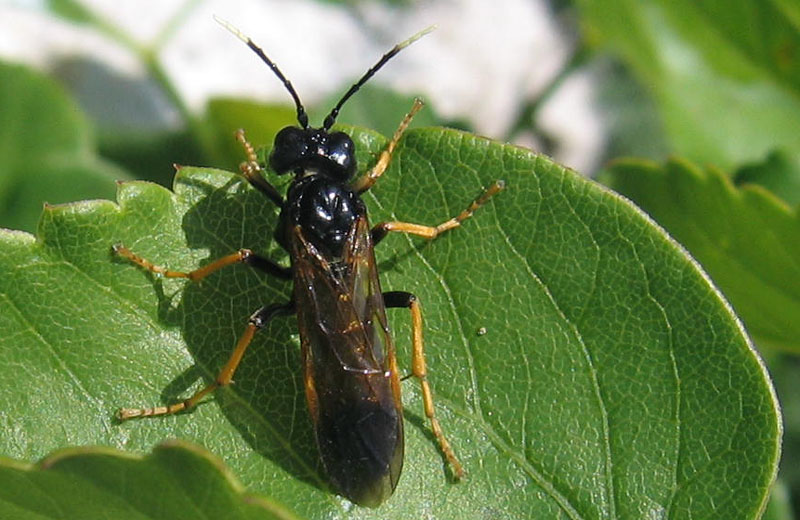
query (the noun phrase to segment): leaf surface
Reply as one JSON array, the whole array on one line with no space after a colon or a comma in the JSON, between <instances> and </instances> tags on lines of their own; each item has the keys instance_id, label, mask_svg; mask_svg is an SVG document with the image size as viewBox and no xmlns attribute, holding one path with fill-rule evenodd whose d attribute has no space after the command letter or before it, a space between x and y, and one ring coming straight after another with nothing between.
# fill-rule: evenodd
<instances>
[{"instance_id":1,"label":"leaf surface","mask_svg":"<svg viewBox=\"0 0 800 520\"><path fill-rule=\"evenodd\" d=\"M778 411L767 375L729 307L698 268L669 237L626 200L532 152L447 129L421 129L408 131L388 171L365 197L373 223L388 219L435 225L458 213L493 180L503 178L508 187L469 220L432 243L393 233L376 248L383 289L412 291L422 302L429 376L442 426L469 474L463 483L452 483L423 413L418 385L411 377L402 383L406 420L406 461L398 489L378 511L384 518L596 518L691 517L756 518L765 502L777 463L780 432ZM32 461L61 446L101 444L143 453L164 439L179 438L199 443L221 457L251 492L265 494L307 518L373 518L376 512L353 506L327 489L317 457L303 393L295 318L275 319L258 335L231 385L192 413L116 424L112 417L118 407L176 402L216 375L255 308L290 298L290 286L238 265L219 272L198 284L160 279L110 255L110 245L120 242L155 263L187 271L245 246L287 263L272 237L278 211L238 176L222 171L185 167L176 176L174 192L142 181L121 184L116 203L88 202L46 208L36 236L15 232L0 233L0 405L0 453ZM406 310L389 310L401 367L409 371L410 319ZM373 163L386 140L371 132L353 130L361 165Z\"/></svg>"},{"instance_id":2,"label":"leaf surface","mask_svg":"<svg viewBox=\"0 0 800 520\"><path fill-rule=\"evenodd\" d=\"M701 169L687 162L673 161L663 166L632 160L618 162L610 170L607 181L610 186L633 200L658 221L698 259L727 296L753 335L760 344L800 351L800 277L800 222L797 212L759 185L734 186L724 174L713 168Z\"/></svg>"},{"instance_id":3,"label":"leaf surface","mask_svg":"<svg viewBox=\"0 0 800 520\"><path fill-rule=\"evenodd\" d=\"M296 518L281 507L262 498L244 497L240 484L229 474L220 461L198 447L173 440L158 446L146 457L137 457L107 448L65 448L32 466L0 458L0 506L5 518L26 519L77 519L112 518L144 520L171 520L205 518L288 520Z\"/></svg>"}]
</instances>

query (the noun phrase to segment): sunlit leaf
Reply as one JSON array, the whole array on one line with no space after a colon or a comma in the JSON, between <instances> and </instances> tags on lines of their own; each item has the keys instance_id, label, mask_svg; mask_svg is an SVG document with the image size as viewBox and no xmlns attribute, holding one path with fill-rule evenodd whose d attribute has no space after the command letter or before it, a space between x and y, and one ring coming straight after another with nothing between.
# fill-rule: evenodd
<instances>
[{"instance_id":1,"label":"sunlit leaf","mask_svg":"<svg viewBox=\"0 0 800 520\"><path fill-rule=\"evenodd\" d=\"M416 293L423 305L429 375L442 425L469 474L463 483L453 483L424 416L417 383L411 377L402 383L406 413L406 461L396 493L379 509L379 517L456 519L511 518L756 518L768 495L778 459L779 417L768 377L733 313L694 262L665 234L629 202L534 153L451 130L409 130L388 171L365 198L373 222L390 219L435 225L458 213L493 180L503 178L508 187L462 226L431 242L392 234L376 249L384 289ZM294 318L275 319L256 338L232 384L192 413L116 424L112 417L118 407L175 402L215 376L256 307L290 298L290 284L269 279L242 266L228 267L198 284L160 279L110 255L110 245L120 242L153 262L187 270L245 246L287 263L272 237L278 210L238 176L220 171L185 167L179 171L173 192L146 182L123 183L114 202L89 202L46 208L36 236L10 232L0 234L0 401L0 453L33 461L62 446L101 444L143 453L164 439L179 438L202 444L225 461L250 491L271 497L308 518L375 518L376 511L355 507L326 488L304 400L299 345ZM404 309L389 311L402 370L409 371L410 317ZM361 165L373 162L386 140L372 132L354 130Z\"/></svg>"}]
</instances>

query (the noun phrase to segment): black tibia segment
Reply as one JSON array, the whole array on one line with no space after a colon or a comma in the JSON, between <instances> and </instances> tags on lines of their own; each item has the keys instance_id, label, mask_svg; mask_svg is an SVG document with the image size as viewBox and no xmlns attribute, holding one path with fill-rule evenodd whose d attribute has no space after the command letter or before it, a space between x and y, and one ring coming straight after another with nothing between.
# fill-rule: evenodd
<instances>
[{"instance_id":1,"label":"black tibia segment","mask_svg":"<svg viewBox=\"0 0 800 520\"><path fill-rule=\"evenodd\" d=\"M271 275L282 279L289 280L292 278L292 273L291 269L281 265L268 258L250 252L249 254L243 255L243 263Z\"/></svg>"},{"instance_id":2,"label":"black tibia segment","mask_svg":"<svg viewBox=\"0 0 800 520\"><path fill-rule=\"evenodd\" d=\"M385 307L390 308L410 308L417 298L414 294L403 291L391 291L382 293Z\"/></svg>"},{"instance_id":3,"label":"black tibia segment","mask_svg":"<svg viewBox=\"0 0 800 520\"><path fill-rule=\"evenodd\" d=\"M284 204L283 198L274 186L264 179L263 177L257 176L258 174L254 172L253 174L244 174L245 178L250 184L252 186L261 192L280 208L282 208Z\"/></svg>"},{"instance_id":4,"label":"black tibia segment","mask_svg":"<svg viewBox=\"0 0 800 520\"><path fill-rule=\"evenodd\" d=\"M375 225L371 230L371 239L374 245L376 245L384 239L388 235L389 231L388 229L379 225Z\"/></svg>"},{"instance_id":5,"label":"black tibia segment","mask_svg":"<svg viewBox=\"0 0 800 520\"><path fill-rule=\"evenodd\" d=\"M295 312L295 304L293 300L282 304L272 304L264 306L251 315L249 322L258 329L263 328L273 317L290 315Z\"/></svg>"}]
</instances>

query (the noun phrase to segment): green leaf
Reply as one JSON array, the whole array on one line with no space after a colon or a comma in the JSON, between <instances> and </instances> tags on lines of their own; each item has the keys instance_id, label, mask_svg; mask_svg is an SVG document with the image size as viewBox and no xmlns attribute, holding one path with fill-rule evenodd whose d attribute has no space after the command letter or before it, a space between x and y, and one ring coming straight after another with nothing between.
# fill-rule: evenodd
<instances>
[{"instance_id":1,"label":"green leaf","mask_svg":"<svg viewBox=\"0 0 800 520\"><path fill-rule=\"evenodd\" d=\"M76 23L82 23L86 24L91 23L95 20L95 15L78 1L72 0L46 0L45 5L54 13L66 19Z\"/></svg>"},{"instance_id":2,"label":"green leaf","mask_svg":"<svg viewBox=\"0 0 800 520\"><path fill-rule=\"evenodd\" d=\"M775 151L767 156L765 160L739 168L733 175L735 185L757 184L767 189L780 198L792 207L800 206L800 161L794 160L786 153L782 151Z\"/></svg>"},{"instance_id":3,"label":"green leaf","mask_svg":"<svg viewBox=\"0 0 800 520\"><path fill-rule=\"evenodd\" d=\"M713 168L703 170L686 162L672 161L662 166L636 161L622 161L611 167L607 180L608 185L633 200L683 244L711 275L744 320L748 329L760 344L800 351L800 273L800 227L797 213L758 185L747 185L737 189L725 175Z\"/></svg>"},{"instance_id":4,"label":"green leaf","mask_svg":"<svg viewBox=\"0 0 800 520\"><path fill-rule=\"evenodd\" d=\"M0 459L0 507L4 518L27 519L80 519L101 518L170 520L206 518L286 520L296 518L280 506L265 499L244 496L242 487L220 461L201 448L177 440L157 446L152 453L144 457L136 457L108 448L66 448L33 465Z\"/></svg>"},{"instance_id":5,"label":"green leaf","mask_svg":"<svg viewBox=\"0 0 800 520\"><path fill-rule=\"evenodd\" d=\"M240 143L235 140L234 135L238 129L246 129L246 137L253 143L272 143L276 134L286 126L296 124L296 113L295 109L286 105L267 105L249 101L225 98L214 98L207 104L205 121L213 130L215 142L214 147L218 152L217 164L227 164L230 169L236 168L243 159L243 149Z\"/></svg>"},{"instance_id":6,"label":"green leaf","mask_svg":"<svg viewBox=\"0 0 800 520\"><path fill-rule=\"evenodd\" d=\"M797 130L797 122L800 117L800 69L797 62L800 49L800 26L796 18L787 17L788 2L749 0L734 2L715 0L700 2L689 0L668 1L664 0L580 0L579 5L590 37L618 52L658 102L665 127L675 153L701 163L711 163L728 170L745 162L759 160L776 147L794 151L800 150L800 134Z\"/></svg>"},{"instance_id":7,"label":"green leaf","mask_svg":"<svg viewBox=\"0 0 800 520\"><path fill-rule=\"evenodd\" d=\"M33 230L44 202L61 203L83 198L110 198L114 192L114 180L127 179L127 174L96 156L88 123L80 111L59 87L49 79L25 67L0 63L0 227Z\"/></svg>"},{"instance_id":8,"label":"green leaf","mask_svg":"<svg viewBox=\"0 0 800 520\"><path fill-rule=\"evenodd\" d=\"M483 187L502 177L508 186L470 220L431 243L399 234L387 237L376 250L384 290L407 290L419 296L424 311L427 362L440 422L469 474L464 482L452 483L423 413L418 385L412 377L401 383L406 414L406 460L397 491L378 511L383 518L643 518L758 518L776 471L780 433L778 410L767 374L733 314L709 281L674 242L627 201L534 153L451 130L424 129L408 131L388 171L365 197L373 222L396 220L435 224L461 212ZM286 263L272 236L278 210L232 173L185 167L179 171L173 192L146 182L123 183L117 202L90 202L47 208L36 238L23 233L0 233L0 428L0 453L29 461L63 445L104 444L141 452L166 438L180 438L203 444L227 463L251 492L267 494L306 518L375 518L376 511L355 507L326 489L304 400L299 345L294 318L275 319L256 337L231 385L192 413L116 424L111 417L118 407L176 402L216 375L256 307L290 297L290 285L234 265L197 284L160 279L110 255L110 245L119 242L158 264L187 271L246 245ZM401 367L409 368L410 318L406 310L389 310ZM372 163L386 140L372 132L353 130L361 165Z\"/></svg>"}]
</instances>

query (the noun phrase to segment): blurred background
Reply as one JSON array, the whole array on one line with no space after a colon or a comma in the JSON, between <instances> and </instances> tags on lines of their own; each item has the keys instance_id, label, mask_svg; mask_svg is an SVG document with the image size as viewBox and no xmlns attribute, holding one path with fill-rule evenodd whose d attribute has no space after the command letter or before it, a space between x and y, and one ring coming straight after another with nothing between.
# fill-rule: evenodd
<instances>
[{"instance_id":1,"label":"blurred background","mask_svg":"<svg viewBox=\"0 0 800 520\"><path fill-rule=\"evenodd\" d=\"M88 131L92 150L133 176L170 185L173 163L211 165L233 169L240 157L231 138L220 130L221 118L233 128L246 127L255 142L270 142L270 133L247 124L263 117L251 112L242 100L279 105L281 118L272 125L274 130L293 119L288 93L262 62L244 44L212 20L215 15L230 22L260 45L293 83L317 124L342 93L390 47L433 23L439 28L397 56L347 106L339 122L367 126L390 135L416 95L422 97L428 105L414 124L452 126L539 150L584 173L594 173L607 157L606 144L611 123L597 104L599 76L610 73L611 62L586 63L575 12L570 6L530 0L507 0L490 3L473 0L417 2L329 2L313 0L159 1L118 2L99 0L72 1L0 3L0 57L11 63L23 63L57 81L59 93L65 93ZM40 208L34 203L32 213L0 221L0 225L32 230ZM50 189L46 201L62 202L86 195ZM22 103L11 91L7 93L10 104ZM7 202L9 191L0 190L0 200ZM113 197L112 190L95 194ZM12 213L21 215L18 202ZM235 99L236 106L220 104Z\"/></svg>"},{"instance_id":2,"label":"blurred background","mask_svg":"<svg viewBox=\"0 0 800 520\"><path fill-rule=\"evenodd\" d=\"M439 28L396 56L346 107L338 122L366 126L390 135L417 95L428 104L413 124L450 126L531 148L614 187L637 202L691 251L734 304L770 367L782 405L786 427L782 472L766 517L790 520L800 508L800 468L792 462L800 452L800 367L796 358L800 348L800 258L792 252L800 240L797 206L800 196L800 2L792 0L689 1L645 0L627 3L610 0L385 0L381 1L287 0L46 0L13 1L0 1L0 226L34 232L43 202L58 203L96 197L115 199L115 180L145 179L171 186L175 163L235 169L243 157L232 132L242 126L255 144L269 143L275 132L295 119L290 97L278 80L245 45L212 20L214 15L226 19L259 44L293 83L316 125L348 87L396 43L434 23ZM669 182L643 196L606 172L608 163L629 156L656 168L674 156L692 164L720 182L697 196L699 211L688 222ZM768 211L735 238L764 256L764 266L742 265L737 251L715 241L713 221L723 213L711 200L757 199ZM764 279L781 280L779 289L757 285ZM756 245L766 234L775 245L765 250ZM667 219L656 208L675 202Z\"/></svg>"}]
</instances>

